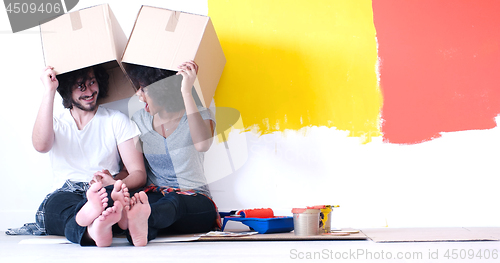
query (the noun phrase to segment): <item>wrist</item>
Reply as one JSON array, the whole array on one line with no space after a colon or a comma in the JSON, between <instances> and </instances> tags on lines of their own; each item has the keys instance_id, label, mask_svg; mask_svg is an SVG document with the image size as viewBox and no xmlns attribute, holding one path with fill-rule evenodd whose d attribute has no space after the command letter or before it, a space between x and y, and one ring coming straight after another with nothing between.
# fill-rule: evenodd
<instances>
[{"instance_id":1,"label":"wrist","mask_svg":"<svg viewBox=\"0 0 500 263\"><path fill-rule=\"evenodd\" d=\"M47 89L43 94L43 99L48 100L54 100L56 91L54 90Z\"/></svg>"}]
</instances>

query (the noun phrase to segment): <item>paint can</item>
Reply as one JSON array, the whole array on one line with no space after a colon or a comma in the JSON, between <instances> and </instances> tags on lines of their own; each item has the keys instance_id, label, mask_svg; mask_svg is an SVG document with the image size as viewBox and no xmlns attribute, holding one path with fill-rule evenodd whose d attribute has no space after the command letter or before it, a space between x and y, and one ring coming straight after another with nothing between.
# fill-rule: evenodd
<instances>
[{"instance_id":1,"label":"paint can","mask_svg":"<svg viewBox=\"0 0 500 263\"><path fill-rule=\"evenodd\" d=\"M330 233L331 231L331 220L332 206L330 205L325 205L324 207L320 209L320 218L321 222L320 227L320 231L323 233Z\"/></svg>"},{"instance_id":2,"label":"paint can","mask_svg":"<svg viewBox=\"0 0 500 263\"><path fill-rule=\"evenodd\" d=\"M319 225L320 229L320 233L330 233L331 231L331 219L332 219L331 215L334 207L340 207L337 205L334 206L330 205L319 205L315 206L309 206L305 208L310 209L319 209L320 211L320 216L319 221L320 219Z\"/></svg>"},{"instance_id":3,"label":"paint can","mask_svg":"<svg viewBox=\"0 0 500 263\"><path fill-rule=\"evenodd\" d=\"M294 235L299 236L307 236L318 235L320 232L319 221L320 223L320 209L296 208L292 209L293 216L294 230Z\"/></svg>"}]
</instances>

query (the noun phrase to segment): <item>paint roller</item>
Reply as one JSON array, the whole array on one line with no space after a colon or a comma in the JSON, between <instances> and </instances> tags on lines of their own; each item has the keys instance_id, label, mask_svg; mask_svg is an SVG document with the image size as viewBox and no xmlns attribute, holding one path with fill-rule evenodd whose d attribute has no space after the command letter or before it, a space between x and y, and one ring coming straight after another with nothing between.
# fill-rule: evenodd
<instances>
[{"instance_id":1,"label":"paint roller","mask_svg":"<svg viewBox=\"0 0 500 263\"><path fill-rule=\"evenodd\" d=\"M237 211L236 215L240 215L243 218L273 218L274 216L273 210L270 208L258 208L254 209L245 209Z\"/></svg>"}]
</instances>

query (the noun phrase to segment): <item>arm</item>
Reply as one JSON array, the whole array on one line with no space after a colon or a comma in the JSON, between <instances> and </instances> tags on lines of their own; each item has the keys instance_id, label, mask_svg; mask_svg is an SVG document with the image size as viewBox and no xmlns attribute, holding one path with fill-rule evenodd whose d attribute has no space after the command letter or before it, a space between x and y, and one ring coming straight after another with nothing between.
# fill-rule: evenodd
<instances>
[{"instance_id":1,"label":"arm","mask_svg":"<svg viewBox=\"0 0 500 263\"><path fill-rule=\"evenodd\" d=\"M184 76L183 77L181 88L182 95L186 109L186 113L190 130L192 140L197 151L202 152L207 152L213 142L214 124L211 120L204 120L199 112L193 97L191 93L198 69L198 67L194 61L190 61L182 64L179 68L181 70L176 74Z\"/></svg>"},{"instance_id":2,"label":"arm","mask_svg":"<svg viewBox=\"0 0 500 263\"><path fill-rule=\"evenodd\" d=\"M114 176L114 179L117 180L121 180L125 179L128 175L128 172L125 166L124 166L120 172Z\"/></svg>"},{"instance_id":3,"label":"arm","mask_svg":"<svg viewBox=\"0 0 500 263\"><path fill-rule=\"evenodd\" d=\"M108 171L110 170L104 169L102 170L94 173L93 177L90 182L90 184L92 184L96 182L101 182L104 187L109 185L113 185L117 180L122 180L129 175L128 174L125 165L120 172L114 176Z\"/></svg>"},{"instance_id":4,"label":"arm","mask_svg":"<svg viewBox=\"0 0 500 263\"><path fill-rule=\"evenodd\" d=\"M122 180L126 185L129 189L135 189L143 186L146 184L147 178L142 152L138 151L134 142L134 137L118 145L118 149L123 163L127 170L128 176L122 179ZM120 177L115 179L121 179Z\"/></svg>"},{"instance_id":5,"label":"arm","mask_svg":"<svg viewBox=\"0 0 500 263\"><path fill-rule=\"evenodd\" d=\"M42 100L35 123L32 134L32 143L35 149L39 152L43 153L47 152L52 148L54 141L53 118L53 109L55 93L59 84L54 71L52 67L47 66L44 70L41 76L41 80L44 85L45 89Z\"/></svg>"},{"instance_id":6,"label":"arm","mask_svg":"<svg viewBox=\"0 0 500 263\"><path fill-rule=\"evenodd\" d=\"M92 179L90 183L100 182L104 186L112 185L118 180L122 180L128 188L132 189L137 188L142 186L146 183L147 175L145 169L141 169L141 167L144 167L144 164L142 152L142 148L138 144L140 141L137 135L136 137L133 138L118 145L118 149L122 157L123 167L119 173L113 176L106 168L101 171L95 172ZM123 160L123 154L130 157L132 163L138 162L136 170L136 173L134 173L135 178L124 180L129 176L129 172L126 166L125 160ZM129 141L132 141L135 151L131 151ZM141 183L142 176L144 176L144 181L145 182ZM139 152L139 156L133 156L137 153L134 152ZM127 155L126 152L133 153ZM136 161L138 157L140 161ZM144 172L142 174L141 170Z\"/></svg>"}]
</instances>

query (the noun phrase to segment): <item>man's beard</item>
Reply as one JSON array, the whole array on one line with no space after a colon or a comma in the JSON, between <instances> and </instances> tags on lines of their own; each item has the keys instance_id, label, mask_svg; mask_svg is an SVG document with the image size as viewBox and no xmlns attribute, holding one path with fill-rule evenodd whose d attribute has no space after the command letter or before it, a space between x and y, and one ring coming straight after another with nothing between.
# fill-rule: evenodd
<instances>
[{"instance_id":1,"label":"man's beard","mask_svg":"<svg viewBox=\"0 0 500 263\"><path fill-rule=\"evenodd\" d=\"M97 99L95 99L94 104L89 107L86 107L80 103L76 101L72 98L71 97L71 101L73 106L78 108L84 111L94 111L97 106ZM94 92L91 96L94 96L94 98L97 98L97 92ZM90 96L86 96L84 96L86 97L81 97L78 99L82 99L88 97Z\"/></svg>"}]
</instances>

